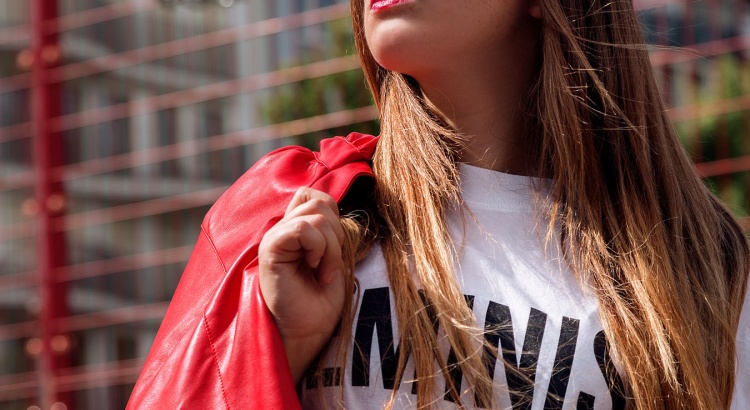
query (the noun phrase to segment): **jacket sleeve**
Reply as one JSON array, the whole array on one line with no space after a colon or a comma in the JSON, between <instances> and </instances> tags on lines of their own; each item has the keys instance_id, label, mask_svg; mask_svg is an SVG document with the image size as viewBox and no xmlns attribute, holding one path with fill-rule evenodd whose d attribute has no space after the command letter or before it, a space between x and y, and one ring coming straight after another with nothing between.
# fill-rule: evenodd
<instances>
[{"instance_id":1,"label":"jacket sleeve","mask_svg":"<svg viewBox=\"0 0 750 410\"><path fill-rule=\"evenodd\" d=\"M275 409L296 409L300 407L279 333L261 294L257 277L257 248L264 234L282 217L287 205L298 188L305 185L326 192L340 202L356 179L373 176L369 164L377 141L375 137L354 133L345 138L338 137L321 142L321 152L317 153L300 147L286 147L265 156L223 194L205 217L199 238L154 342L128 404L128 409L241 409L252 408Z\"/></svg>"}]
</instances>

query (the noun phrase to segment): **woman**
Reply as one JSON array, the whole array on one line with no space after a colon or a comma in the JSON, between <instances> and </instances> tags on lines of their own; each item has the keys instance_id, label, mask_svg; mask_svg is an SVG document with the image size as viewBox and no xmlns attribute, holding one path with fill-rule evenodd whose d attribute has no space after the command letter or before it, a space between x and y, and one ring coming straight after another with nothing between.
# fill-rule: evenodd
<instances>
[{"instance_id":1,"label":"woman","mask_svg":"<svg viewBox=\"0 0 750 410\"><path fill-rule=\"evenodd\" d=\"M260 289L279 329L294 380L300 383L308 366L314 368L302 386L302 406L384 407L470 407L696 409L749 407L750 315L742 312L748 281L748 248L739 225L697 177L674 132L658 93L631 1L551 0L352 0L356 45L381 116L382 132L372 164L377 183L374 196L358 202L358 212L341 216L335 201L321 192L302 188L289 205L283 219L266 233L259 247ZM350 273L355 262L356 299Z\"/></svg>"}]
</instances>

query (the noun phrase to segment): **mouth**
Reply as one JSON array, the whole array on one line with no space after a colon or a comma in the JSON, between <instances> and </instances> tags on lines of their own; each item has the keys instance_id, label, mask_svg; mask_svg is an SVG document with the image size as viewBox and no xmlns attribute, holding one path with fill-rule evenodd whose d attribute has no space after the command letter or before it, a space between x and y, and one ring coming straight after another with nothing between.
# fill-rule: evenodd
<instances>
[{"instance_id":1,"label":"mouth","mask_svg":"<svg viewBox=\"0 0 750 410\"><path fill-rule=\"evenodd\" d=\"M372 0L370 4L370 9L375 12L384 10L401 4L409 2L413 0Z\"/></svg>"}]
</instances>

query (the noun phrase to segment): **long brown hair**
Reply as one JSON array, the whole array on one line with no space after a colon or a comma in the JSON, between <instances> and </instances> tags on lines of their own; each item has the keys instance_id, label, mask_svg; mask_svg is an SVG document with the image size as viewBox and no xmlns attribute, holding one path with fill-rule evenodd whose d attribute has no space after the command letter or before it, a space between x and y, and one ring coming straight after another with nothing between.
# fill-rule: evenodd
<instances>
[{"instance_id":1,"label":"long brown hair","mask_svg":"<svg viewBox=\"0 0 750 410\"><path fill-rule=\"evenodd\" d=\"M552 180L549 232L560 231L567 259L577 277L595 290L605 331L625 377L628 406L639 409L728 408L734 388L735 338L750 268L748 247L741 228L728 211L702 184L676 135L658 91L631 0L623 0L591 5L591 0L542 0L541 60L538 79L531 91L527 129L538 145L539 174ZM363 27L363 0L351 1L356 46L381 117L381 139L372 164L377 178L376 206L382 247L394 296L401 343L398 380L409 355L417 370L417 407L426 408L439 397L435 389L437 377L444 377L454 398L460 405L458 386L452 385L434 330L434 319L444 330L465 375L483 406L491 405L491 381L482 362L474 315L466 304L453 273L454 255L445 222L446 205L459 200L455 154L461 138L424 103L418 84L407 76L381 68L368 50Z\"/></svg>"}]
</instances>

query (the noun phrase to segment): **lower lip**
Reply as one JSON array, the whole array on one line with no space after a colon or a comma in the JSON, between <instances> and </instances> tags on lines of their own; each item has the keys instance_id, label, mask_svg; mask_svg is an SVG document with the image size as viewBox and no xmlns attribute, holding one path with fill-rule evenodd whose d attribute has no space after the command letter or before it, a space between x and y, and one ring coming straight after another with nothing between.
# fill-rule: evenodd
<instances>
[{"instance_id":1,"label":"lower lip","mask_svg":"<svg viewBox=\"0 0 750 410\"><path fill-rule=\"evenodd\" d=\"M412 0L373 0L370 7L372 11L381 11L401 4L406 3Z\"/></svg>"}]
</instances>

